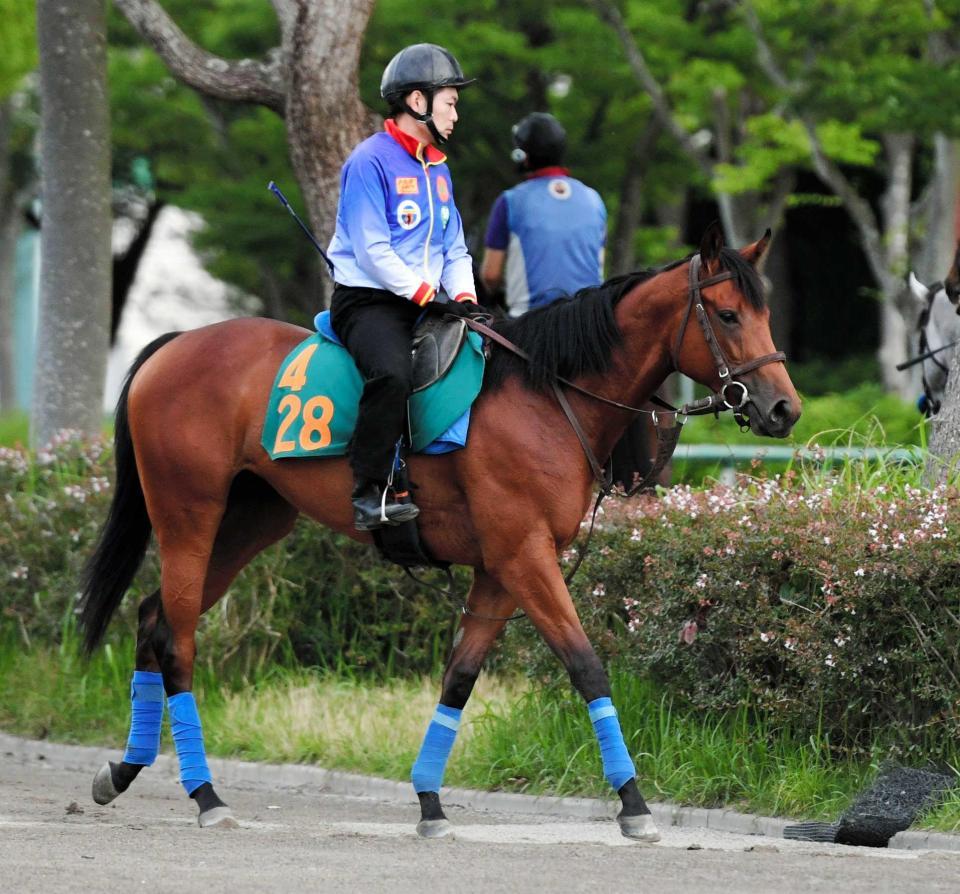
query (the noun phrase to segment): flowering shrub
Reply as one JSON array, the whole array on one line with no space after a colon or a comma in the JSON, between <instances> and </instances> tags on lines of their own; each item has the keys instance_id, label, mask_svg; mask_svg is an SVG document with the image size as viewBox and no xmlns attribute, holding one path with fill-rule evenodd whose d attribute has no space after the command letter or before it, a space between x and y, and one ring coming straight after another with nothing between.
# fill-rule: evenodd
<instances>
[{"instance_id":1,"label":"flowering shrub","mask_svg":"<svg viewBox=\"0 0 960 894\"><path fill-rule=\"evenodd\" d=\"M430 672L444 660L452 634L456 606L426 592L378 559L372 550L304 520L282 544L259 555L201 623L198 639L198 659L218 668L226 659L240 662L241 671L280 657L302 663L385 673L401 671ZM69 431L32 457L24 451L0 447L0 629L13 630L24 645L59 642L65 625L71 624L78 605L80 573L96 541L111 499L112 461L105 442L84 443ZM136 634L136 605L158 586L157 560L151 549L107 635L115 641ZM465 593L465 579L458 586Z\"/></svg>"},{"instance_id":2,"label":"flowering shrub","mask_svg":"<svg viewBox=\"0 0 960 894\"><path fill-rule=\"evenodd\" d=\"M685 485L613 510L619 521L605 524L597 547L581 568L573 593L587 632L604 657L659 682L673 694L697 706L713 709L750 704L773 720L811 731L823 725L837 744L862 745L871 731L895 734L904 744L945 745L960 732L960 503L957 492L909 486L860 488L827 477L813 490L792 476L741 481L739 486L693 490ZM511 632L535 668L555 677L555 660L537 644L530 629Z\"/></svg>"},{"instance_id":3,"label":"flowering shrub","mask_svg":"<svg viewBox=\"0 0 960 894\"><path fill-rule=\"evenodd\" d=\"M608 501L593 547L572 588L587 634L605 659L660 684L673 696L705 709L750 705L775 723L827 731L838 746L863 747L878 731L931 754L960 732L960 494L889 482L867 487L842 479L821 478L814 483L787 476L703 489L680 487L618 506ZM216 667L229 658L257 666L275 658L383 673L432 671L446 658L457 608L380 561L370 549L304 521L283 543L258 556L200 626L199 659ZM20 451L0 448L0 626L16 631L22 642L57 642L76 610L80 570L95 541L111 496L110 456L104 445L63 437L33 458ZM511 625L502 660L556 681L557 663L528 622ZM150 553L109 634L114 639L134 632L136 604L157 586L156 559ZM462 572L457 591L465 593L467 574Z\"/></svg>"}]
</instances>

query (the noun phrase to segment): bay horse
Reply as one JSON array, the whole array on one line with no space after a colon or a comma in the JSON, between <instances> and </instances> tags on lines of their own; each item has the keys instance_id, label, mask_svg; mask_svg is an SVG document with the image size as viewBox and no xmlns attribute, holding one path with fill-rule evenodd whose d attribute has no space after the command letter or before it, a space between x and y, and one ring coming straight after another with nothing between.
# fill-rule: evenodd
<instances>
[{"instance_id":1,"label":"bay horse","mask_svg":"<svg viewBox=\"0 0 960 894\"><path fill-rule=\"evenodd\" d=\"M465 448L449 454L409 457L410 477L417 485L421 537L434 558L473 567L474 577L442 682L439 702L411 776L421 806L420 836L439 837L450 831L438 795L460 717L488 651L514 610L523 610L558 657L588 707L603 758L604 774L623 802L618 819L623 835L648 842L660 838L635 778L602 664L585 635L558 564L558 555L575 539L590 502L595 458L606 458L635 414L612 400L640 406L674 369L715 390L736 386L740 413L756 434L785 438L800 414L799 399L769 333L769 312L755 265L766 249L770 234L739 251L724 246L719 226L709 228L697 254L660 269L620 278L495 327L529 355L529 364L494 345ZM141 563L152 531L158 540L161 586L140 605L130 739L122 762L108 762L93 779L94 800L108 804L156 757L165 694L185 788L198 805L200 826L237 824L214 790L204 754L201 722L191 693L198 620L224 593L236 575L257 553L289 534L299 513L363 542L371 537L353 530L350 469L345 458L271 460L261 445L265 408L280 363L310 333L283 322L248 317L160 338L143 351L130 369L118 406L115 437L116 487L107 520L85 574L80 619L88 652L96 647ZM581 429L583 443L556 401L558 377L577 387L562 387Z\"/></svg>"}]
</instances>

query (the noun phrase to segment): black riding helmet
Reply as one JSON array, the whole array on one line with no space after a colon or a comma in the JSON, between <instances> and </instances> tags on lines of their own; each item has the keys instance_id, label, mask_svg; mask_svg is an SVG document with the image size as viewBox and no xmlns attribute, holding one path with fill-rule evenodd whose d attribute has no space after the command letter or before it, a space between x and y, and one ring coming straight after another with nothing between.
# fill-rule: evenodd
<instances>
[{"instance_id":1,"label":"black riding helmet","mask_svg":"<svg viewBox=\"0 0 960 894\"><path fill-rule=\"evenodd\" d=\"M426 125L438 143L442 144L447 141L437 130L432 119L433 98L436 91L445 87L454 87L459 89L474 83L476 79L466 78L457 60L448 50L434 44L422 43L406 47L396 54L383 71L380 90L381 95L392 107L406 112ZM421 90L427 98L426 114L416 113L402 98L414 90Z\"/></svg>"},{"instance_id":2,"label":"black riding helmet","mask_svg":"<svg viewBox=\"0 0 960 894\"><path fill-rule=\"evenodd\" d=\"M537 169L561 164L566 148L566 132L557 119L548 113L535 112L528 115L512 127L514 147L511 157L521 171Z\"/></svg>"}]
</instances>

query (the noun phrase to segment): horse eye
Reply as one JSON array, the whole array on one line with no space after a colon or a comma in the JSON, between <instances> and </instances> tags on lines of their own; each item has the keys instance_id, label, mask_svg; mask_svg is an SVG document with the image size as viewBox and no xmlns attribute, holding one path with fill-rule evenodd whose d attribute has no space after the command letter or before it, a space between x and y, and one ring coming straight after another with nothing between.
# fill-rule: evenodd
<instances>
[{"instance_id":1,"label":"horse eye","mask_svg":"<svg viewBox=\"0 0 960 894\"><path fill-rule=\"evenodd\" d=\"M736 312L729 310L722 310L717 313L721 321L727 324L734 324L738 322L738 317Z\"/></svg>"}]
</instances>

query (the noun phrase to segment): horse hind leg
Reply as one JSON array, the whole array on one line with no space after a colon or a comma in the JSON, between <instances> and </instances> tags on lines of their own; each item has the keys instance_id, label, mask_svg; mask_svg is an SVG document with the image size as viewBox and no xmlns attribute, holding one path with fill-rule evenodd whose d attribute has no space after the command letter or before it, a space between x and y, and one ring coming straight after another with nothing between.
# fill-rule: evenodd
<instances>
[{"instance_id":1,"label":"horse hind leg","mask_svg":"<svg viewBox=\"0 0 960 894\"><path fill-rule=\"evenodd\" d=\"M206 570L200 613L207 611L219 600L238 573L258 552L287 535L295 523L297 511L262 480L242 472L233 482L225 511L219 525ZM134 683L159 684L159 699L162 707L163 689L162 664L172 667L175 663L171 628L165 618L159 590L142 602L140 606ZM94 800L101 804L109 803L128 788L148 761L142 753L132 751L130 742L122 762L107 762L94 779ZM198 803L201 827L235 825L228 807L217 795L211 782L204 781L190 794ZM155 720L158 742L160 721L158 716Z\"/></svg>"},{"instance_id":2,"label":"horse hind leg","mask_svg":"<svg viewBox=\"0 0 960 894\"><path fill-rule=\"evenodd\" d=\"M101 805L108 804L125 791L144 767L152 765L158 753L163 712L163 685L157 653L157 633L162 612L159 589L143 600L139 606L135 672L131 685L131 722L126 749L120 762L107 761L95 775L92 788L93 801Z\"/></svg>"},{"instance_id":3,"label":"horse hind leg","mask_svg":"<svg viewBox=\"0 0 960 894\"><path fill-rule=\"evenodd\" d=\"M411 773L411 778L420 803L421 817L417 825L418 836L425 838L447 837L453 830L442 809L439 793L447 760L454 743L462 711L472 691L486 655L516 606L515 600L483 572L477 571L467 602L470 613L462 615L452 651L444 674L440 701L429 724L419 753Z\"/></svg>"},{"instance_id":4,"label":"horse hind leg","mask_svg":"<svg viewBox=\"0 0 960 894\"><path fill-rule=\"evenodd\" d=\"M261 479L244 471L233 480L225 513L220 522L207 566L202 593L201 613L208 611L223 595L236 576L260 551L286 536L294 526L298 512ZM205 780L189 794L198 803L200 827L230 828L237 825L229 809L216 793L210 780ZM168 636L158 650L162 663L174 661L171 642ZM197 715L197 736L202 750L202 733Z\"/></svg>"}]
</instances>

